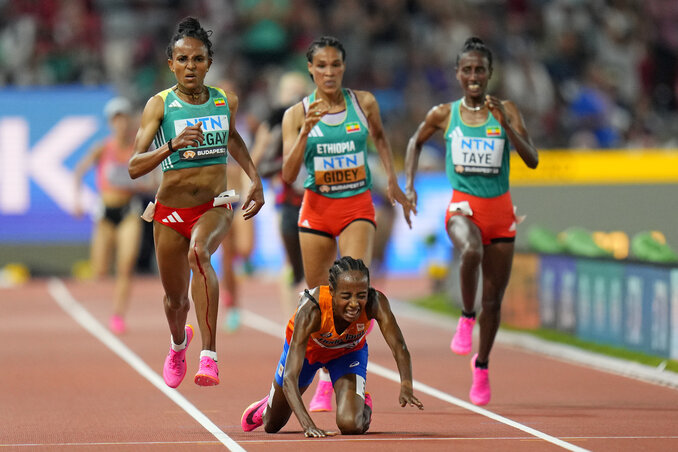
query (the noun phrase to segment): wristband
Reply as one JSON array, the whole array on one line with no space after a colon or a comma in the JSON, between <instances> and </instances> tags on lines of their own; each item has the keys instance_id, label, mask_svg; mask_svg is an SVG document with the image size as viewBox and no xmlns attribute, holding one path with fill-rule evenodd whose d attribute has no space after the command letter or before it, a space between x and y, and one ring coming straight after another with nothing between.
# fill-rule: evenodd
<instances>
[{"instance_id":1,"label":"wristband","mask_svg":"<svg viewBox=\"0 0 678 452\"><path fill-rule=\"evenodd\" d=\"M173 139L170 139L167 143L169 151L171 152L169 153L173 153L174 151L171 141Z\"/></svg>"}]
</instances>

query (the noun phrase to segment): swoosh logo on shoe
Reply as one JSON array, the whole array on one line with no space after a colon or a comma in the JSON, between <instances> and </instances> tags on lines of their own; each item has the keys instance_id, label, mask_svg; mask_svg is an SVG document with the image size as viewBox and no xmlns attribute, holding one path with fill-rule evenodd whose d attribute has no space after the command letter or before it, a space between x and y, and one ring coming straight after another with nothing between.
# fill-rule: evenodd
<instances>
[{"instance_id":1,"label":"swoosh logo on shoe","mask_svg":"<svg viewBox=\"0 0 678 452\"><path fill-rule=\"evenodd\" d=\"M251 411L248 415L246 419L246 422L251 425L255 423L253 419L254 414L259 410L264 403L266 403L266 400L264 400Z\"/></svg>"}]
</instances>

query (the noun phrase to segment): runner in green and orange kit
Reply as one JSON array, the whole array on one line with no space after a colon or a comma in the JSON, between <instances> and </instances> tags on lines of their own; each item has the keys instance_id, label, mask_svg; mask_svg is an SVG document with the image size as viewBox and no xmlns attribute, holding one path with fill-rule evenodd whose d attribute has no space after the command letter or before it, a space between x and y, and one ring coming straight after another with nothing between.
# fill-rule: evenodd
<instances>
[{"instance_id":1,"label":"runner in green and orange kit","mask_svg":"<svg viewBox=\"0 0 678 452\"><path fill-rule=\"evenodd\" d=\"M327 272L338 255L362 259L367 266L371 264L376 228L375 210L370 190L372 182L367 156L367 139L372 139L387 175L387 197L390 204L401 203L408 223L411 203L398 185L390 146L385 135L377 102L370 92L341 88L345 67L345 51L340 41L333 37L323 36L312 42L307 51L307 68L316 86L313 93L287 110L282 121L283 159L282 178L288 183L294 182L302 166L306 168L308 175L304 184L305 192L298 221L300 244L307 287L327 284ZM321 372L320 382L311 404L311 411L330 411L332 387L326 372Z\"/></svg>"},{"instance_id":2,"label":"runner in green and orange kit","mask_svg":"<svg viewBox=\"0 0 678 452\"><path fill-rule=\"evenodd\" d=\"M227 154L231 155L245 171L251 182L241 204L244 219L251 219L264 204L262 183L245 145L235 126L235 116L238 106L238 97L233 93L205 85L204 80L212 62L213 49L208 33L195 18L189 17L180 22L167 48L168 66L178 81L176 85L151 97L144 108L128 169L131 178L141 177L161 164L163 173L154 204L150 204L143 217L154 222L154 241L160 277L164 291L163 304L171 336L170 349L163 366L164 382L171 387L177 387L184 379L187 369L185 358L186 348L193 338L193 327L185 323L190 307L189 286L201 334L202 348L199 367L193 381L200 386L212 386L219 383L216 347L217 316L219 291L217 276L209 258L217 249L231 226L234 214L227 193ZM149 148L153 140L156 148Z\"/></svg>"},{"instance_id":3,"label":"runner in green and orange kit","mask_svg":"<svg viewBox=\"0 0 678 452\"><path fill-rule=\"evenodd\" d=\"M445 224L447 232L461 259L460 274L463 309L451 346L454 353L465 355L472 350L472 333L475 322L475 302L480 269L482 265L482 310L479 317L480 337L478 352L471 360L473 376L470 398L475 405L486 405L491 397L488 366L490 352L499 326L501 302L509 280L512 264L517 221L509 190L509 155L511 144L528 167L537 168L538 154L527 132L521 115L513 102L499 99L487 94L487 86L492 73L492 53L479 38L469 38L457 58L456 77L465 94L460 100L442 104L432 108L409 141L406 155L407 193L411 201L416 204L417 196L414 186L414 179L422 146L436 131L443 131L446 144L446 172L453 189L453 195L447 209Z\"/></svg>"}]
</instances>

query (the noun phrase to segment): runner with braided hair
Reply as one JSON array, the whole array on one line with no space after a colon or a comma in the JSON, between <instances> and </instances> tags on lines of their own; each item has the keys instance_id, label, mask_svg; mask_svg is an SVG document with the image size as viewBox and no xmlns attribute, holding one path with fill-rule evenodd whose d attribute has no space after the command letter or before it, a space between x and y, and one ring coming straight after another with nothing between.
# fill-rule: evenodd
<instances>
[{"instance_id":1,"label":"runner with braided hair","mask_svg":"<svg viewBox=\"0 0 678 452\"><path fill-rule=\"evenodd\" d=\"M305 290L301 297L296 313L288 322L283 350L269 395L249 406L242 415L241 424L244 431L251 431L263 425L267 433L279 432L294 412L307 437L323 437L337 434L316 426L305 406L301 396L311 383L316 372L322 367L328 370L333 384L337 402L336 423L342 434L363 434L369 429L372 413L372 399L365 391L368 356L367 331L371 319L375 319L395 359L401 380L399 403L402 407L409 405L423 409L423 404L413 395L412 370L409 352L386 295L370 286L369 271L362 260L344 256L334 262L329 272L329 284Z\"/></svg>"}]
</instances>

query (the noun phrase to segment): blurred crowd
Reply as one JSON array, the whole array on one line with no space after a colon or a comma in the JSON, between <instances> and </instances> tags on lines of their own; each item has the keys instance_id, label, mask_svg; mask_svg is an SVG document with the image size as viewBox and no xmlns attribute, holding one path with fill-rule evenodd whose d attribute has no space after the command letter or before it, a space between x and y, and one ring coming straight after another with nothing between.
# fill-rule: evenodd
<instances>
[{"instance_id":1,"label":"blurred crowd","mask_svg":"<svg viewBox=\"0 0 678 452\"><path fill-rule=\"evenodd\" d=\"M325 33L341 39L347 51L345 86L372 91L377 96L396 159L402 161L407 140L430 107L461 96L454 74L455 58L467 36L480 36L494 52L494 74L489 91L518 103L538 148L678 148L678 0L663 0L0 0L0 87L72 84L94 85L111 84L122 95L135 100L140 108L151 95L173 84L164 52L177 21L188 15L197 16L206 29L211 29L216 55L207 83L228 83L241 98L240 114L252 132L272 107L273 94L281 72L294 69L306 71L305 52L310 41Z\"/></svg>"}]
</instances>

